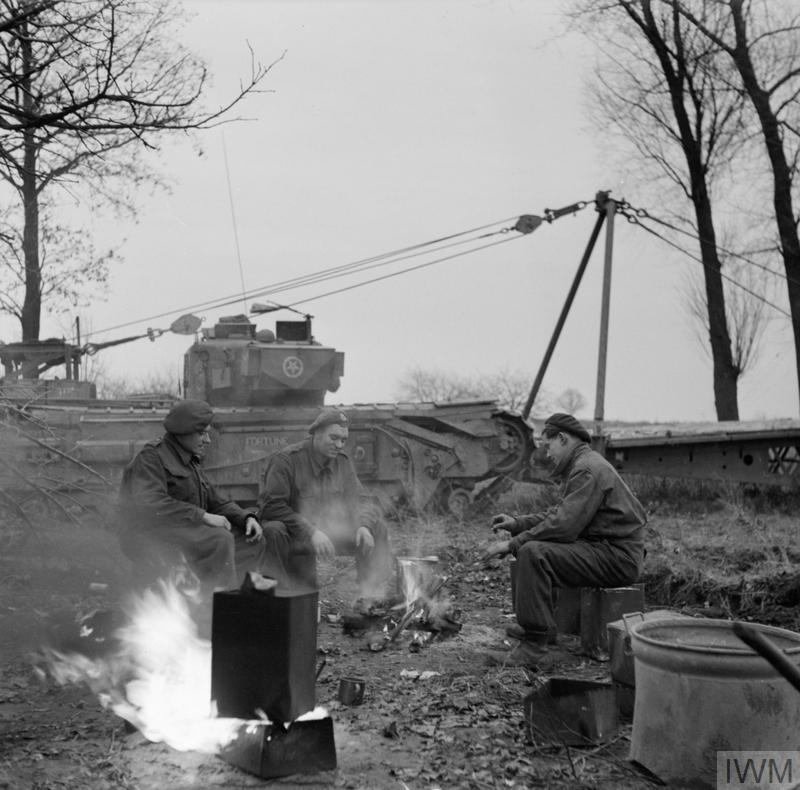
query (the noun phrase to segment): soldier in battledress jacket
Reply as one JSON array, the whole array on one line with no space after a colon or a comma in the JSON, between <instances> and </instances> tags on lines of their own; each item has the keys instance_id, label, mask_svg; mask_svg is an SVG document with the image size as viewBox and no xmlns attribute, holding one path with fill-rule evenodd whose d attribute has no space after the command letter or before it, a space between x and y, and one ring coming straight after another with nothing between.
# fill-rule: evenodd
<instances>
[{"instance_id":1,"label":"soldier in battledress jacket","mask_svg":"<svg viewBox=\"0 0 800 790\"><path fill-rule=\"evenodd\" d=\"M349 434L347 414L335 409L324 409L309 427L307 439L279 451L270 457L262 479L258 514L269 549L270 575L284 585L316 586L316 557L329 558L335 555L350 555L355 557L357 577L362 598L382 598L391 569L391 558L387 528L378 508L366 495L357 477L352 461L343 450Z\"/></svg>"}]
</instances>

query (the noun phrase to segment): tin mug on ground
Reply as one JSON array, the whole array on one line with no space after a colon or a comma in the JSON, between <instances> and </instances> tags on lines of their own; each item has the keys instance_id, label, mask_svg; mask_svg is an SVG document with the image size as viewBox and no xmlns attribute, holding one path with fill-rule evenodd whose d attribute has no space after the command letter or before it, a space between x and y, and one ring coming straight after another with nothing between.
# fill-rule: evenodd
<instances>
[{"instance_id":1,"label":"tin mug on ground","mask_svg":"<svg viewBox=\"0 0 800 790\"><path fill-rule=\"evenodd\" d=\"M359 677L348 677L340 679L339 685L338 698L341 703L345 705L358 705L363 702L365 683L364 679Z\"/></svg>"}]
</instances>

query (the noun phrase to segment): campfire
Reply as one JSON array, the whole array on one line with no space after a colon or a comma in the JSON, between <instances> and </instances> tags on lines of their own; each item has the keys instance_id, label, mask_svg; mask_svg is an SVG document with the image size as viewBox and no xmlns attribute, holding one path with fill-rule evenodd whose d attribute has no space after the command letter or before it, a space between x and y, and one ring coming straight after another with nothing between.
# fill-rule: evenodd
<instances>
[{"instance_id":1,"label":"campfire","mask_svg":"<svg viewBox=\"0 0 800 790\"><path fill-rule=\"evenodd\" d=\"M454 608L445 592L448 576L439 573L438 557L397 557L397 575L398 601L386 605L370 607L367 611L343 617L343 630L353 636L369 633L367 645L372 652L381 652L391 645L401 641L407 643L409 651L416 652L435 639L456 633L462 628L458 620L459 612Z\"/></svg>"},{"instance_id":2,"label":"campfire","mask_svg":"<svg viewBox=\"0 0 800 790\"><path fill-rule=\"evenodd\" d=\"M162 583L157 590L149 589L132 600L128 620L105 639L93 638L91 655L76 649L65 651L52 646L43 648L37 671L61 684L86 683L105 709L110 709L152 742L163 742L178 750L217 754L230 763L264 778L335 768L336 762L332 721L323 708L315 707L317 592L289 593L251 590L215 594L211 641L199 637L190 609L190 599L174 584ZM80 621L80 637L91 638L93 628ZM95 647L100 641L108 647L102 655Z\"/></svg>"}]
</instances>

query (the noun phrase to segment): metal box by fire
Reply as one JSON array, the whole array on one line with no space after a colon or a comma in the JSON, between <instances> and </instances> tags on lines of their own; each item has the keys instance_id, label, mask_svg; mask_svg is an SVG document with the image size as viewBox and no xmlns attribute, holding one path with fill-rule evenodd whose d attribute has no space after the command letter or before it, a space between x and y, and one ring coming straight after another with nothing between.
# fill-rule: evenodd
<instances>
[{"instance_id":1,"label":"metal box by fire","mask_svg":"<svg viewBox=\"0 0 800 790\"><path fill-rule=\"evenodd\" d=\"M624 615L621 619L607 624L607 633L610 659L609 668L612 679L617 682L630 686L635 686L634 661L631 644L630 629L640 622L665 619L670 619L686 617L679 612L664 609L647 612L636 612Z\"/></svg>"},{"instance_id":2,"label":"metal box by fire","mask_svg":"<svg viewBox=\"0 0 800 790\"><path fill-rule=\"evenodd\" d=\"M240 728L235 739L221 750L220 757L229 763L265 779L303 773L309 773L335 769L337 765L332 719L327 717L316 719L311 719L294 722L288 728L263 722L249 722Z\"/></svg>"},{"instance_id":3,"label":"metal box by fire","mask_svg":"<svg viewBox=\"0 0 800 790\"><path fill-rule=\"evenodd\" d=\"M217 592L213 597L211 696L216 705L218 716L247 719L257 718L257 709L264 711L272 722L290 722L315 707L315 676L318 591L295 593L280 590L269 593Z\"/></svg>"},{"instance_id":4,"label":"metal box by fire","mask_svg":"<svg viewBox=\"0 0 800 790\"><path fill-rule=\"evenodd\" d=\"M626 587L610 588L581 588L580 632L582 653L599 660L608 660L608 646L607 623L620 619L625 614L644 611L644 591L643 584L637 584Z\"/></svg>"},{"instance_id":5,"label":"metal box by fire","mask_svg":"<svg viewBox=\"0 0 800 790\"><path fill-rule=\"evenodd\" d=\"M524 711L526 728L532 742L538 745L552 744L563 745L589 745L606 742L617 733L618 719L615 689L611 683L555 677L548 680L524 699Z\"/></svg>"},{"instance_id":6,"label":"metal box by fire","mask_svg":"<svg viewBox=\"0 0 800 790\"><path fill-rule=\"evenodd\" d=\"M622 619L607 624L607 630L609 657L609 671L617 690L618 709L621 716L629 718L633 715L635 700L635 684L634 659L631 643L630 630L640 622L663 619L681 618L687 616L671 610L655 610L646 613L638 612L624 615Z\"/></svg>"}]
</instances>

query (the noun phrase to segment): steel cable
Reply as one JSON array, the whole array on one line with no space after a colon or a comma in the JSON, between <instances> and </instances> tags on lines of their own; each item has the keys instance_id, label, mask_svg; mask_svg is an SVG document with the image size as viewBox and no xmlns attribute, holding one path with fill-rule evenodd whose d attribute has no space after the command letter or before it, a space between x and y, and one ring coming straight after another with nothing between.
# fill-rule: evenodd
<instances>
[{"instance_id":1,"label":"steel cable","mask_svg":"<svg viewBox=\"0 0 800 790\"><path fill-rule=\"evenodd\" d=\"M339 293L387 279L412 271L428 267L438 263L456 258L468 254L482 250L522 238L522 236L512 236L471 249L440 258L398 271L348 286L311 297L293 302L292 307L311 301Z\"/></svg>"},{"instance_id":2,"label":"steel cable","mask_svg":"<svg viewBox=\"0 0 800 790\"><path fill-rule=\"evenodd\" d=\"M696 234L679 227L674 224L650 214L646 209L636 209L626 204L624 209L620 211L632 224L640 224L638 218L643 217L686 236L702 245L709 240ZM800 281L790 277L784 272L775 270L746 256L723 247L715 243L714 246L720 251L729 256L740 260L779 278L783 279L796 285L800 285ZM627 210L633 211L633 217Z\"/></svg>"},{"instance_id":3,"label":"steel cable","mask_svg":"<svg viewBox=\"0 0 800 790\"><path fill-rule=\"evenodd\" d=\"M174 309L87 333L87 337L97 335L181 313L202 309L215 309L239 302L244 298L250 299L270 295L347 275L351 275L380 266L384 266L421 255L473 242L490 236L508 232L510 228L505 228L474 238L465 239L447 244L442 243L507 223L517 217L512 217L507 219L487 224L465 231L449 235L349 263L288 279L233 295ZM458 254L402 270L398 274L417 269L459 256ZM395 275L388 275L380 278L374 278L364 283L374 282ZM330 292L335 293L356 287L360 284L355 284L346 288ZM467 254L473 250L467 250L460 254ZM485 245L475 249L483 249Z\"/></svg>"},{"instance_id":4,"label":"steel cable","mask_svg":"<svg viewBox=\"0 0 800 790\"><path fill-rule=\"evenodd\" d=\"M630 223L638 226L647 232L686 255L686 256L699 263L706 268L710 268L701 258L685 249L675 242L642 223L638 216L633 216L623 210L619 212L624 215ZM729 282L775 310L790 319L792 318L790 313L758 293L726 274L720 270L719 273L721 277ZM772 274L776 273L768 269ZM647 217L653 219L649 214Z\"/></svg>"}]
</instances>

